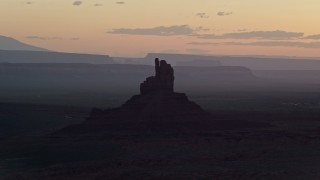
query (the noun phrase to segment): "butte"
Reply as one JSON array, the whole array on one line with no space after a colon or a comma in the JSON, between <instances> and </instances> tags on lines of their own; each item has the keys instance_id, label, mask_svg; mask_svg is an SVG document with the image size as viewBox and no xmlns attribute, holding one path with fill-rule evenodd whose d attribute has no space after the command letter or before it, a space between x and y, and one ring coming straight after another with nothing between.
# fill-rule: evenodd
<instances>
[{"instance_id":1,"label":"butte","mask_svg":"<svg viewBox=\"0 0 320 180\"><path fill-rule=\"evenodd\" d=\"M132 97L125 103L121 106L116 108L106 110L94 108L91 112L89 117L81 124L71 125L59 131L63 133L79 134L113 132L129 131L136 132L185 132L209 130L212 123L212 116L195 103L189 100L186 94L174 92L174 69L164 60L159 61L157 57L155 60L155 76L147 77L145 81L140 84L140 94Z\"/></svg>"}]
</instances>

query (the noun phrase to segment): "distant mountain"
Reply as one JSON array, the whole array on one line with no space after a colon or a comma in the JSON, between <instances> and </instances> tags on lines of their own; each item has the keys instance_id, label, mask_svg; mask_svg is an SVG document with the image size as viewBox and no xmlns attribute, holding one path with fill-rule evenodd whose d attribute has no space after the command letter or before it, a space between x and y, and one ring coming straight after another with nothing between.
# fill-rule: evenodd
<instances>
[{"instance_id":1,"label":"distant mountain","mask_svg":"<svg viewBox=\"0 0 320 180\"><path fill-rule=\"evenodd\" d=\"M103 55L85 54L69 53L41 51L28 51L0 50L0 63L78 63L99 64L107 64L114 63L113 59L111 58L107 55Z\"/></svg>"},{"instance_id":2,"label":"distant mountain","mask_svg":"<svg viewBox=\"0 0 320 180\"><path fill-rule=\"evenodd\" d=\"M172 54L154 53L150 53L144 58L146 62L148 58L149 59L153 59L157 57L168 59L169 62L173 64L179 61L181 62L185 61L185 62L197 60L203 60L216 62L216 61L220 62L222 66L241 66L246 67L253 70L320 70L320 60L312 59L306 59L288 58L266 57L248 57L240 56L242 57L236 56L209 56L199 55L177 54Z\"/></svg>"},{"instance_id":3,"label":"distant mountain","mask_svg":"<svg viewBox=\"0 0 320 180\"><path fill-rule=\"evenodd\" d=\"M11 50L28 51L49 51L49 50L42 48L41 48L24 43L10 37L2 36L0 34L0 50Z\"/></svg>"},{"instance_id":4,"label":"distant mountain","mask_svg":"<svg viewBox=\"0 0 320 180\"><path fill-rule=\"evenodd\" d=\"M157 57L161 59L166 59L168 63L172 64L174 66L237 66L242 66L248 68L252 70L320 70L320 59L301 58L293 57L277 57L267 56L263 57L251 56L227 56L203 55L181 54L152 53L150 53L145 56L147 57L137 58L119 58L114 57L113 59L119 63L128 64L143 64L150 65L154 62L152 60Z\"/></svg>"}]
</instances>

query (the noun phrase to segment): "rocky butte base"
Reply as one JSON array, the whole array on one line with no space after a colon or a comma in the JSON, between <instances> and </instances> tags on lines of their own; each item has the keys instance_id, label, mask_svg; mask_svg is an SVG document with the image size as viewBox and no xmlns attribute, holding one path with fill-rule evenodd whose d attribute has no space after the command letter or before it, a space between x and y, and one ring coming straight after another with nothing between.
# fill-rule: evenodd
<instances>
[{"instance_id":1,"label":"rocky butte base","mask_svg":"<svg viewBox=\"0 0 320 180\"><path fill-rule=\"evenodd\" d=\"M210 125L212 121L211 115L203 110L200 106L193 102L188 100L188 97L183 93L178 93L174 92L174 71L170 64L168 64L163 60L155 59L155 76L148 77L144 82L140 84L140 95L135 95L120 107L117 108L104 110L100 109L93 109L90 115L83 124L75 125L65 128L60 132L77 133L94 133L110 131L145 131L149 132L164 131L189 131L210 129Z\"/></svg>"}]
</instances>

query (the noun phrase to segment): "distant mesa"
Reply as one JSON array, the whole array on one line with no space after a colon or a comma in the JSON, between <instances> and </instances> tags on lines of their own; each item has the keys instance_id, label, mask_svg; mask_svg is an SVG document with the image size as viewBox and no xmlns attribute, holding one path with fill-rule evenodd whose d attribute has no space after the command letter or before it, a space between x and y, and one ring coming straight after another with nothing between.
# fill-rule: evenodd
<instances>
[{"instance_id":1,"label":"distant mesa","mask_svg":"<svg viewBox=\"0 0 320 180\"><path fill-rule=\"evenodd\" d=\"M114 63L113 59L107 55L82 54L72 53L57 52L37 51L26 51L4 50L0 50L0 63L78 63L99 64L110 64Z\"/></svg>"},{"instance_id":2,"label":"distant mesa","mask_svg":"<svg viewBox=\"0 0 320 180\"><path fill-rule=\"evenodd\" d=\"M221 62L217 60L209 59L193 59L195 60L187 61L178 61L176 62L176 66L184 66L201 67L213 67L222 66Z\"/></svg>"},{"instance_id":3,"label":"distant mesa","mask_svg":"<svg viewBox=\"0 0 320 180\"><path fill-rule=\"evenodd\" d=\"M170 64L167 64L165 60L161 60L160 62L158 58L155 61L155 76L148 77L145 81L140 84L140 94L134 96L121 106L120 107L106 110L94 108L90 115L84 123L78 125L74 125L64 128L59 132L70 133L94 133L112 131L145 131L151 132L162 131L191 131L199 129L203 130L210 126L206 125L210 123L212 118L210 114L203 110L200 106L193 102L189 101L187 96L183 93L178 93L174 92L174 71Z\"/></svg>"},{"instance_id":4,"label":"distant mesa","mask_svg":"<svg viewBox=\"0 0 320 180\"><path fill-rule=\"evenodd\" d=\"M223 64L219 58L215 58L211 56L202 55L186 54L175 54L155 53L148 53L144 59L145 63L150 62L150 59L154 59L158 57L162 57L167 60L166 61L174 66L191 66L206 67L211 66L209 67L222 66Z\"/></svg>"},{"instance_id":5,"label":"distant mesa","mask_svg":"<svg viewBox=\"0 0 320 180\"><path fill-rule=\"evenodd\" d=\"M2 36L0 34L0 50L18 51L49 51L49 50L42 48L27 44L19 41L10 37Z\"/></svg>"}]
</instances>

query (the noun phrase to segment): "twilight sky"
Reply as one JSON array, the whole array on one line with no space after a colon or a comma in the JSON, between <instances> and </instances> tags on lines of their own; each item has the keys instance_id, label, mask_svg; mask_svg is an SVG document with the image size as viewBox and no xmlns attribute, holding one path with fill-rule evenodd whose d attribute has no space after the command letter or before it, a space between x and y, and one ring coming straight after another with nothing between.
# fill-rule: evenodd
<instances>
[{"instance_id":1,"label":"twilight sky","mask_svg":"<svg viewBox=\"0 0 320 180\"><path fill-rule=\"evenodd\" d=\"M320 57L320 0L0 0L0 35L13 37L23 42L49 49L58 51L108 54L112 56L143 56L149 52L188 53L196 54L255 55L316 56Z\"/></svg>"}]
</instances>

